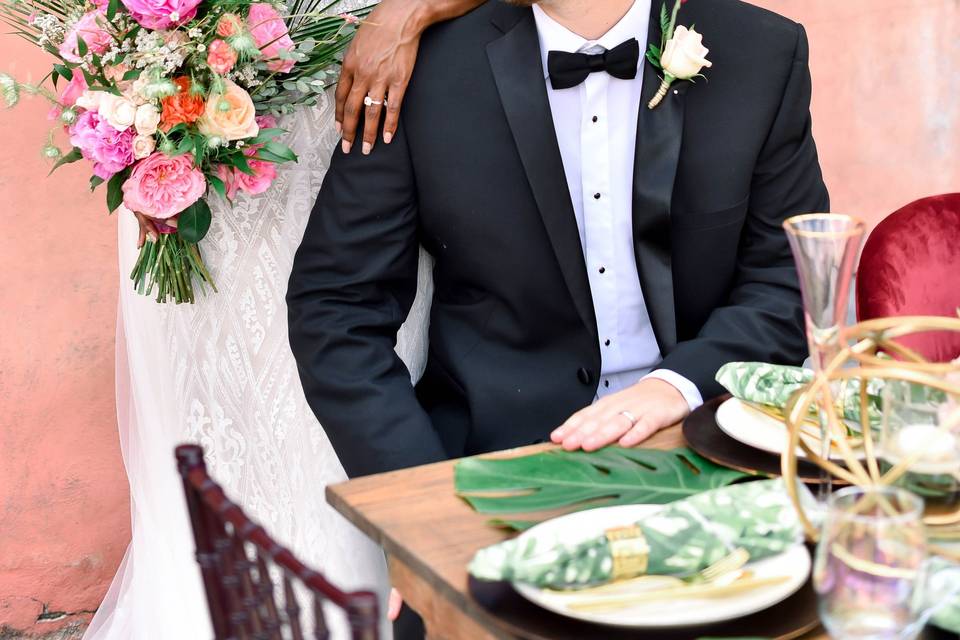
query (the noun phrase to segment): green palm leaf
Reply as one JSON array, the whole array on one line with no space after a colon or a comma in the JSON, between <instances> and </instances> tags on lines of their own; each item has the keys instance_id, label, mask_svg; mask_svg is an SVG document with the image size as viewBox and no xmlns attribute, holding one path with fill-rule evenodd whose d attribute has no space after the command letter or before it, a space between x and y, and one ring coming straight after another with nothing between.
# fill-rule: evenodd
<instances>
[{"instance_id":1,"label":"green palm leaf","mask_svg":"<svg viewBox=\"0 0 960 640\"><path fill-rule=\"evenodd\" d=\"M716 465L686 448L669 450L609 448L594 452L569 452L556 450L515 458L496 459L470 458L460 461L455 468L455 491L478 512L486 514L523 513L576 506L607 506L621 504L664 504L702 492L731 484L749 476L744 473Z\"/></svg>"}]
</instances>

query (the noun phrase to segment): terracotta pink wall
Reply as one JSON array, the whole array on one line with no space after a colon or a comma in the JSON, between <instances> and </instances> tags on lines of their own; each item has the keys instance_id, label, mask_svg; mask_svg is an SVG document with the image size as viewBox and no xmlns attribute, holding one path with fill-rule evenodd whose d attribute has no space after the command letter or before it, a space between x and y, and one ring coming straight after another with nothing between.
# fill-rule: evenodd
<instances>
[{"instance_id":1,"label":"terracotta pink wall","mask_svg":"<svg viewBox=\"0 0 960 640\"><path fill-rule=\"evenodd\" d=\"M127 493L115 430L112 367L117 278L114 222L103 211L100 193L91 198L84 189L86 177L79 166L65 168L49 181L38 151L49 128L38 100L33 105L0 114L0 198L5 225L0 240L0 472L0 624L41 633L59 623L35 623L44 606L50 611L76 612L95 608L122 554L128 535ZM812 46L815 131L835 210L861 215L872 222L918 196L960 190L960 4L955 0L763 0L758 3L805 23ZM36 79L45 72L45 58L11 37L0 38L0 69Z\"/></svg>"},{"instance_id":2,"label":"terracotta pink wall","mask_svg":"<svg viewBox=\"0 0 960 640\"><path fill-rule=\"evenodd\" d=\"M32 97L14 111L0 111L0 220L0 376L0 625L43 633L78 617L70 615L54 621L37 622L41 614L95 609L118 563L129 535L128 497L116 430L113 380L117 277L115 221L105 214L102 191L91 196L80 164L65 168L46 180L50 165L39 156L49 128L44 103ZM38 81L47 72L47 61L26 44L7 36L0 38L0 70Z\"/></svg>"}]
</instances>

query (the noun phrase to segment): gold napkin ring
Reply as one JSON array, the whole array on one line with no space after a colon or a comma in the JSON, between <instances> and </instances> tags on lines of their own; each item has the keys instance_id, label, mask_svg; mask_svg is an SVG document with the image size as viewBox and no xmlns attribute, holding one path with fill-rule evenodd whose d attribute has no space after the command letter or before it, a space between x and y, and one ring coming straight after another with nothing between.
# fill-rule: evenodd
<instances>
[{"instance_id":1,"label":"gold napkin ring","mask_svg":"<svg viewBox=\"0 0 960 640\"><path fill-rule=\"evenodd\" d=\"M649 546L642 531L639 526L634 525L609 529L604 533L608 541L613 564L611 578L613 580L621 580L643 575L647 572L649 555Z\"/></svg>"}]
</instances>

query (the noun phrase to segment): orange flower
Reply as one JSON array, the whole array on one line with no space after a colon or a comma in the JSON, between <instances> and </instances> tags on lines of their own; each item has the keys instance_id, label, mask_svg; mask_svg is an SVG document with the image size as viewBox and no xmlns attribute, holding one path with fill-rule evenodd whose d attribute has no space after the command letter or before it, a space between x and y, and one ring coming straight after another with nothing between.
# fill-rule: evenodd
<instances>
[{"instance_id":1,"label":"orange flower","mask_svg":"<svg viewBox=\"0 0 960 640\"><path fill-rule=\"evenodd\" d=\"M190 77L183 76L173 79L178 88L178 94L162 99L162 112L160 126L162 130L166 131L180 123L190 124L198 120L204 112L205 102L201 95L194 95L190 93Z\"/></svg>"}]
</instances>

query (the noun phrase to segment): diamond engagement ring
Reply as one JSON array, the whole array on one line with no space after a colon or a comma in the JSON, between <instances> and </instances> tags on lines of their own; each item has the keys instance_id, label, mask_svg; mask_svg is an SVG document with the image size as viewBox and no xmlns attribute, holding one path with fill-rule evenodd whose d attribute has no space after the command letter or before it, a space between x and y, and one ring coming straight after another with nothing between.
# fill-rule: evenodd
<instances>
[{"instance_id":1,"label":"diamond engagement ring","mask_svg":"<svg viewBox=\"0 0 960 640\"><path fill-rule=\"evenodd\" d=\"M387 99L381 100L375 100L368 94L363 101L364 105L368 107L375 105L383 105L387 104Z\"/></svg>"},{"instance_id":2,"label":"diamond engagement ring","mask_svg":"<svg viewBox=\"0 0 960 640\"><path fill-rule=\"evenodd\" d=\"M636 425L639 419L630 412L626 410L622 411L618 414L625 417L631 422L631 426Z\"/></svg>"}]
</instances>

